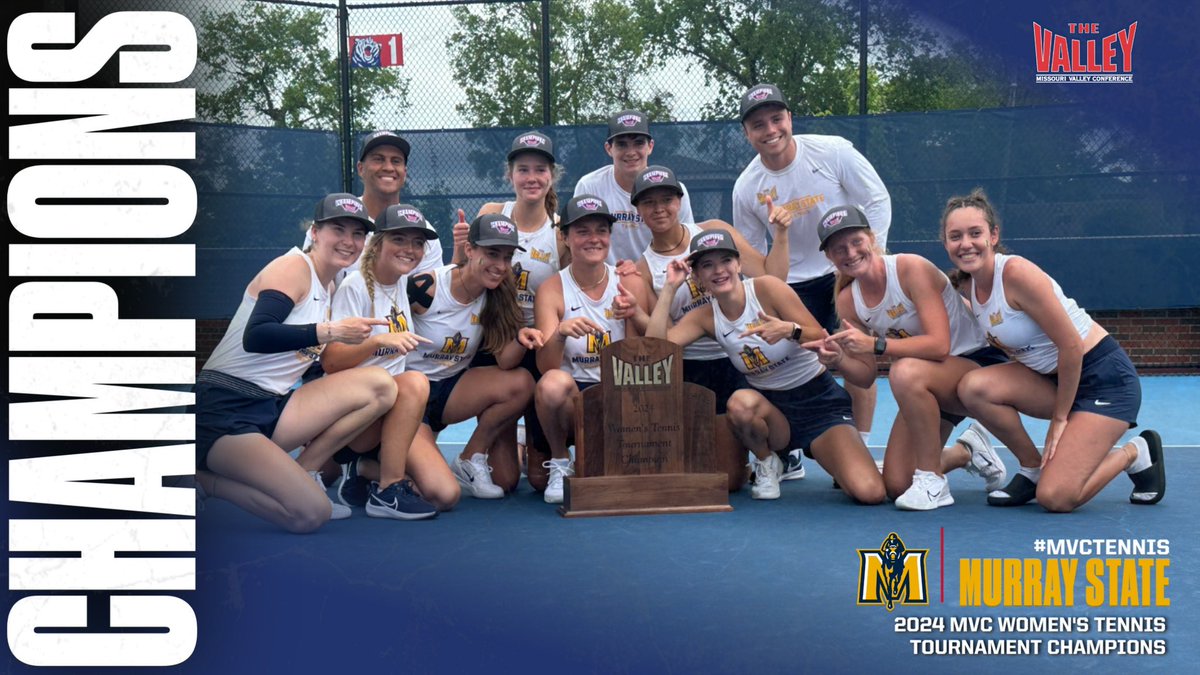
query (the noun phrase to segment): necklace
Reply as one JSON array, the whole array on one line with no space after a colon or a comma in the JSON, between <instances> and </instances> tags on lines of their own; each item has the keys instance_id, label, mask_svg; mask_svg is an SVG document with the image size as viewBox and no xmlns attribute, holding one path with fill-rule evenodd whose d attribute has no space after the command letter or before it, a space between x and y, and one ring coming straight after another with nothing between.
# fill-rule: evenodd
<instances>
[{"instance_id":1,"label":"necklace","mask_svg":"<svg viewBox=\"0 0 1200 675\"><path fill-rule=\"evenodd\" d=\"M597 281L587 286L582 285L574 275L573 266L568 266L568 271L573 281L574 281L581 291L586 291L596 287L607 280L608 276L608 266L605 264L601 278Z\"/></svg>"},{"instance_id":2,"label":"necklace","mask_svg":"<svg viewBox=\"0 0 1200 675\"><path fill-rule=\"evenodd\" d=\"M392 285L390 287L376 281L379 288L384 291L385 296L391 301L392 309L392 314L399 314L401 310L401 304L398 300L398 291L400 280L397 280L396 284Z\"/></svg>"},{"instance_id":3,"label":"necklace","mask_svg":"<svg viewBox=\"0 0 1200 675\"><path fill-rule=\"evenodd\" d=\"M654 247L653 242L651 244L651 250L656 253L665 254L670 252L677 248L683 241L686 236L686 228L681 222L680 227L680 238L672 245L665 249L661 249Z\"/></svg>"}]
</instances>

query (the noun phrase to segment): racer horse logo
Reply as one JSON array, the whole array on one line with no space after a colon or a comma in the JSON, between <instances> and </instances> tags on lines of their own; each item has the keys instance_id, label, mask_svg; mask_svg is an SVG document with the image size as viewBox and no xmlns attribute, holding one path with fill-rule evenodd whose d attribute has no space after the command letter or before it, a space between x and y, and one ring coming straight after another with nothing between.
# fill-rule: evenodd
<instances>
[{"instance_id":1,"label":"racer horse logo","mask_svg":"<svg viewBox=\"0 0 1200 675\"><path fill-rule=\"evenodd\" d=\"M366 67L381 67L381 52L382 46L372 37L364 37L360 38L355 38L352 57L352 66L361 68Z\"/></svg>"},{"instance_id":2,"label":"racer horse logo","mask_svg":"<svg viewBox=\"0 0 1200 675\"><path fill-rule=\"evenodd\" d=\"M860 561L857 605L884 605L891 613L897 604L914 605L928 605L926 562L928 550L907 549L896 532L890 532L878 549L857 549Z\"/></svg>"}]
</instances>

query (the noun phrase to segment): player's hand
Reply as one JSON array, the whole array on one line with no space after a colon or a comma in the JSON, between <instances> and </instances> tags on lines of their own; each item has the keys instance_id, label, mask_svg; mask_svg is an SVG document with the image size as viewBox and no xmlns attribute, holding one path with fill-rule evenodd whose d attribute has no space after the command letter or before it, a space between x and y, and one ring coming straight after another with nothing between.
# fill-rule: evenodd
<instances>
[{"instance_id":1,"label":"player's hand","mask_svg":"<svg viewBox=\"0 0 1200 675\"><path fill-rule=\"evenodd\" d=\"M386 326L390 323L384 319L356 317L349 317L340 320L326 323L326 334L322 335L318 329L318 339L325 338L325 342L340 342L348 344L360 344L371 336L373 326L379 325Z\"/></svg>"},{"instance_id":2,"label":"player's hand","mask_svg":"<svg viewBox=\"0 0 1200 675\"><path fill-rule=\"evenodd\" d=\"M619 277L635 276L640 277L640 273L635 262L628 260L621 260L617 262L616 268L616 272Z\"/></svg>"},{"instance_id":3,"label":"player's hand","mask_svg":"<svg viewBox=\"0 0 1200 675\"><path fill-rule=\"evenodd\" d=\"M468 242L469 225L465 219L465 214L462 208L457 210L458 220L452 228L453 244L453 251L452 260L460 265L465 262L465 248Z\"/></svg>"},{"instance_id":4,"label":"player's hand","mask_svg":"<svg viewBox=\"0 0 1200 675\"><path fill-rule=\"evenodd\" d=\"M789 339L793 331L795 324L767 314L760 310L757 316L759 322L756 326L741 333L739 337L759 336L766 342L772 345L784 339Z\"/></svg>"},{"instance_id":5,"label":"player's hand","mask_svg":"<svg viewBox=\"0 0 1200 675\"><path fill-rule=\"evenodd\" d=\"M539 329L528 327L524 327L519 330L517 338L518 342L527 349L531 350L535 350L541 347L545 344L543 333Z\"/></svg>"},{"instance_id":6,"label":"player's hand","mask_svg":"<svg viewBox=\"0 0 1200 675\"><path fill-rule=\"evenodd\" d=\"M560 322L557 331L559 336L563 338L582 338L590 334L596 334L605 332L595 321L587 317L581 316L577 316Z\"/></svg>"},{"instance_id":7,"label":"player's hand","mask_svg":"<svg viewBox=\"0 0 1200 675\"><path fill-rule=\"evenodd\" d=\"M837 342L843 350L855 354L874 354L875 338L865 333L843 318L842 323L843 329L831 336L832 340Z\"/></svg>"},{"instance_id":8,"label":"player's hand","mask_svg":"<svg viewBox=\"0 0 1200 675\"><path fill-rule=\"evenodd\" d=\"M776 232L785 231L789 228L792 222L792 215L791 211L783 207L776 207L773 202L772 198L768 196L765 203L768 214L767 222L774 227Z\"/></svg>"},{"instance_id":9,"label":"player's hand","mask_svg":"<svg viewBox=\"0 0 1200 675\"><path fill-rule=\"evenodd\" d=\"M612 310L614 319L620 320L624 320L636 314L638 307L636 298L622 283L618 282L618 290L619 294L613 299Z\"/></svg>"},{"instance_id":10,"label":"player's hand","mask_svg":"<svg viewBox=\"0 0 1200 675\"><path fill-rule=\"evenodd\" d=\"M383 333L376 336L376 339L381 347L395 349L397 353L404 355L418 348L421 343L432 344L431 340L410 331L404 331L395 333Z\"/></svg>"}]
</instances>

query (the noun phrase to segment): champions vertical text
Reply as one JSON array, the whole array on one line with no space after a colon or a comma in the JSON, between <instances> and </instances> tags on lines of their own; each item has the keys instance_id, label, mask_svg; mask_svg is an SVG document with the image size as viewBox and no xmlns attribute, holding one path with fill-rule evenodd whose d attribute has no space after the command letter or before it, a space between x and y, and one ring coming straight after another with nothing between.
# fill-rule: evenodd
<instances>
[{"instance_id":1,"label":"champions vertical text","mask_svg":"<svg viewBox=\"0 0 1200 675\"><path fill-rule=\"evenodd\" d=\"M18 15L7 27L7 62L17 84L8 89L8 162L15 168L7 187L8 245L8 457L8 646L15 659L34 666L169 666L188 660L197 645L197 619L189 600L196 585L194 490L170 485L194 471L194 437L195 321L169 318L129 318L145 310L145 303L124 289L165 284L168 277L195 277L195 245L169 242L190 230L197 212L197 190L189 174L178 166L196 158L195 133L163 129L162 125L195 117L195 91L179 85L196 67L197 37L190 20L171 12L116 12L102 16L84 31L74 12L37 12Z\"/></svg>"}]
</instances>

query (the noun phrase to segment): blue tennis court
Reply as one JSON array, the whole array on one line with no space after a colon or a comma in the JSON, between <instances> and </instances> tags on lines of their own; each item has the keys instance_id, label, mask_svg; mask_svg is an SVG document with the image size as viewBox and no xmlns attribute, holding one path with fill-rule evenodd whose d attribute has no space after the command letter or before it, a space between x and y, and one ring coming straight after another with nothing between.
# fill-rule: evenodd
<instances>
[{"instance_id":1,"label":"blue tennis court","mask_svg":"<svg viewBox=\"0 0 1200 675\"><path fill-rule=\"evenodd\" d=\"M1159 506L1130 505L1130 483L1121 476L1076 514L1054 516L1033 505L1012 509L988 508L980 480L959 471L950 475L956 505L923 514L852 505L813 461L804 480L785 482L780 501L751 501L748 488L732 496L733 513L564 520L524 484L517 495L496 502L465 498L456 509L427 522L373 520L358 510L350 520L332 522L308 537L283 533L224 502L210 500L199 515L198 612L201 639L187 672L283 672L291 668L393 672L713 673L834 671L985 672L1142 669L1185 673L1200 655L1194 640L1200 621L1196 524L1200 508L1190 494L1200 473L1200 425L1195 422L1200 377L1145 377L1141 427L1158 429L1164 440L1170 490ZM961 607L959 560L978 558L1049 559L1078 559L1073 606ZM1169 555L1115 556L1166 559L1166 606L1129 606L1155 600L1153 574L1119 582L1118 605L1087 606L1084 561L1105 555L1053 555L1033 549L1038 540L1169 540ZM927 549L928 606L858 606L859 549L877 549L891 531L910 549ZM950 632L952 617L1061 617L1071 621L1107 616L1146 619L1117 627L1142 631L1100 633L1092 622L1088 633L1009 633ZM912 641L965 640L1039 640L1039 656L961 656L913 655ZM1166 648L1165 656L1046 655L1054 642L1088 640L1110 649ZM885 380L881 380L872 451L878 458L895 408ZM941 617L944 628L919 634L898 633L896 618ZM445 453L456 453L471 427L461 424L442 433ZM1034 440L1045 434L1042 422L1028 423Z\"/></svg>"}]
</instances>

